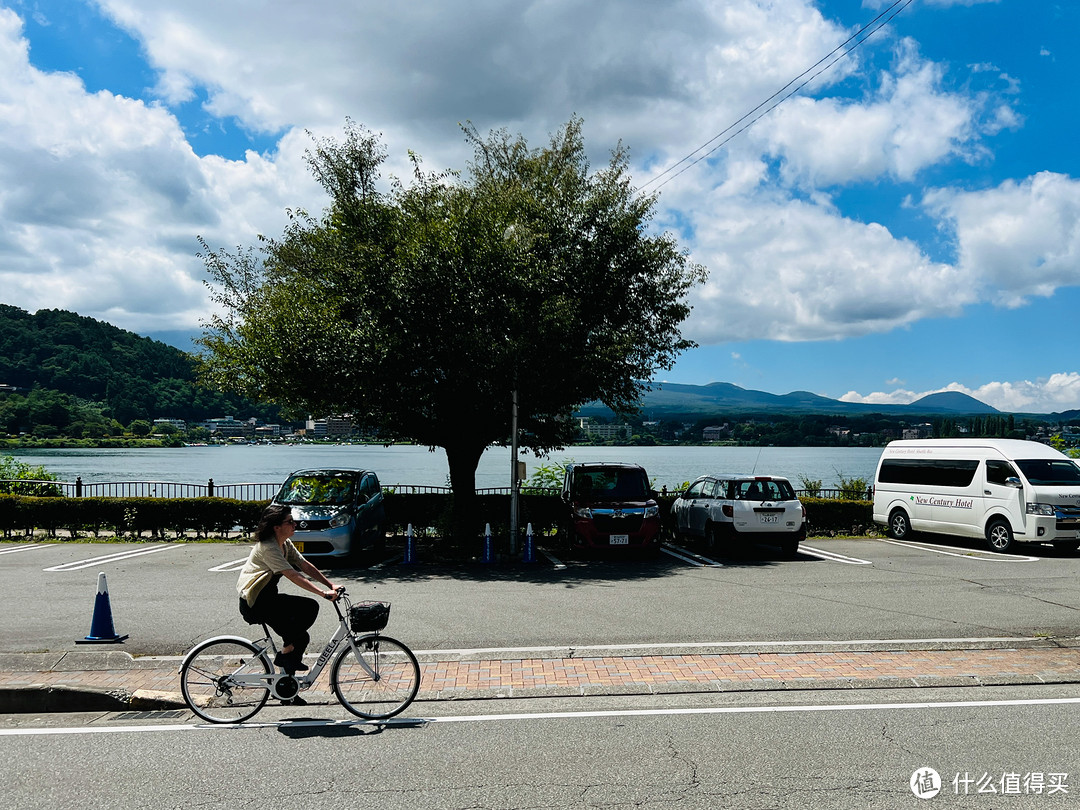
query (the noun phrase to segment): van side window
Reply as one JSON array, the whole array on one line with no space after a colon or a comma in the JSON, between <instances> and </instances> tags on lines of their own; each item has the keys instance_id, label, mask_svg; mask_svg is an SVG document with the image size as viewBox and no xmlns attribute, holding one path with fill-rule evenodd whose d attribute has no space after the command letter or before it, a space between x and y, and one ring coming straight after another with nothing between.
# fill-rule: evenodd
<instances>
[{"instance_id":1,"label":"van side window","mask_svg":"<svg viewBox=\"0 0 1080 810\"><path fill-rule=\"evenodd\" d=\"M705 497L713 498L722 497L724 488L720 481L713 480L705 482L704 493Z\"/></svg>"},{"instance_id":2,"label":"van side window","mask_svg":"<svg viewBox=\"0 0 1080 810\"><path fill-rule=\"evenodd\" d=\"M707 482L696 482L686 491L682 497L685 499L695 499L701 497L704 486Z\"/></svg>"},{"instance_id":3,"label":"van side window","mask_svg":"<svg viewBox=\"0 0 1080 810\"><path fill-rule=\"evenodd\" d=\"M961 488L970 486L980 462L973 460L925 459L887 459L882 461L879 472L879 481L887 483L908 484Z\"/></svg>"},{"instance_id":4,"label":"van side window","mask_svg":"<svg viewBox=\"0 0 1080 810\"><path fill-rule=\"evenodd\" d=\"M1006 479L1010 477L1019 477L1016 471L1008 461L996 460L988 460L986 463L986 478L988 483L1002 485L1006 485Z\"/></svg>"}]
</instances>

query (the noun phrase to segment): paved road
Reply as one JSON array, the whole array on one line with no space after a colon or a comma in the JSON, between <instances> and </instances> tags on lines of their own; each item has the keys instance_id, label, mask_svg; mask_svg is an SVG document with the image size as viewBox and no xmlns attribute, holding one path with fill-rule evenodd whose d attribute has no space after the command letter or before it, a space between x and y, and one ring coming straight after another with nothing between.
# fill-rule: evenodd
<instances>
[{"instance_id":1,"label":"paved road","mask_svg":"<svg viewBox=\"0 0 1080 810\"><path fill-rule=\"evenodd\" d=\"M1080 747L1074 739L1080 708L1079 558L1044 550L1021 556L990 555L974 545L813 540L795 561L771 557L709 560L671 548L655 561L552 560L491 566L377 565L332 573L356 595L393 601L392 632L423 652L426 692L401 721L382 726L341 721L345 711L328 700L303 708L270 706L244 729L206 729L187 712L100 711L90 714L0 716L0 755L6 763L0 807L225 807L268 802L388 807L671 807L806 808L925 807L908 786L912 775L934 768L945 781L933 807L1072 807L1080 790ZM226 544L0 545L0 583L7 597L0 623L0 679L70 677L92 659L99 673L118 671L126 686L159 668L175 679L175 657L200 638L219 633L250 633L235 612L233 585L244 547ZM98 571L107 572L116 630L131 637L121 645L87 648L73 643L89 632ZM325 608L315 635L329 635L332 627ZM19 674L12 662L41 662Z\"/></svg>"},{"instance_id":2,"label":"paved road","mask_svg":"<svg viewBox=\"0 0 1080 810\"><path fill-rule=\"evenodd\" d=\"M392 601L391 631L417 649L504 648L614 644L938 638L1005 636L1080 637L1080 558L1041 548L1026 556L993 555L974 544L939 545L868 540L813 540L794 561L771 556L707 562L678 552L643 561L563 560L562 568L543 555L536 564L463 565L454 567L386 565L336 571L331 574L357 597ZM67 652L90 631L98 571L107 573L116 632L130 636L122 648L135 655L176 655L209 634L249 632L235 610L235 570L247 548L232 544L54 544L37 547L0 542L0 586L5 594L5 613L0 619L3 652ZM314 635L329 635L334 624L325 605Z\"/></svg>"},{"instance_id":3,"label":"paved road","mask_svg":"<svg viewBox=\"0 0 1080 810\"><path fill-rule=\"evenodd\" d=\"M1080 752L1074 736L1080 716L1080 689L1073 687L930 690L737 694L461 702L426 705L424 714L384 726L339 722L319 708L267 710L266 723L239 729L198 727L168 716L96 715L0 718L0 755L5 763L3 808L160 808L312 805L331 807L426 808L629 807L853 810L857 808L1074 808L1080 791ZM929 768L939 773L940 795L929 801L916 798L909 784L913 774L927 775Z\"/></svg>"}]
</instances>

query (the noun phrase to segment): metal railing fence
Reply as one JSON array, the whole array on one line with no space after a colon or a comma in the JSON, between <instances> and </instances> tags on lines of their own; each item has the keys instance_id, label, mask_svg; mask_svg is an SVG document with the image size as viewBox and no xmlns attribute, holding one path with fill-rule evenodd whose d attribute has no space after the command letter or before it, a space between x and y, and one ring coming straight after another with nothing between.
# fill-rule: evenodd
<instances>
[{"instance_id":1,"label":"metal railing fence","mask_svg":"<svg viewBox=\"0 0 1080 810\"><path fill-rule=\"evenodd\" d=\"M205 484L135 481L85 483L80 477L73 482L27 479L0 480L0 492L29 495L57 494L67 497L126 497L181 498L217 497L248 501L271 500L282 485L268 482L217 484L211 479ZM815 491L795 490L796 496L838 500L873 500L873 489L855 493L838 488L823 488ZM450 487L440 486L397 484L383 484L383 491L405 494L453 494ZM531 487L523 483L519 491L523 494L536 495L558 495L562 491L558 488ZM489 487L476 490L477 495L510 495L511 487ZM677 497L681 491L661 489L661 495Z\"/></svg>"},{"instance_id":2,"label":"metal railing fence","mask_svg":"<svg viewBox=\"0 0 1080 810\"><path fill-rule=\"evenodd\" d=\"M210 478L206 484L152 481L85 482L79 477L74 482L22 479L0 480L0 492L29 495L42 494L58 494L65 497L142 497L171 499L182 498L216 497L250 501L272 499L282 484L269 482L217 484Z\"/></svg>"}]
</instances>

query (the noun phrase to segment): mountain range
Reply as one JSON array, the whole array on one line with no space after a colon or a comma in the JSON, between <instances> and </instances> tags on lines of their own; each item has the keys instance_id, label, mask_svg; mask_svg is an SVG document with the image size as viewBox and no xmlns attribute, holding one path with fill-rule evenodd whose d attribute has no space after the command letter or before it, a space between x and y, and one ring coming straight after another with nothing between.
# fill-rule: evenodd
<instances>
[{"instance_id":1,"label":"mountain range","mask_svg":"<svg viewBox=\"0 0 1080 810\"><path fill-rule=\"evenodd\" d=\"M968 395L957 392L944 392L927 395L907 405L894 405L851 403L832 399L804 391L797 391L782 395L742 388L731 383L716 382L705 385L693 385L673 383L654 383L651 390L644 393L641 406L642 413L651 418L721 414L753 413L764 414L851 414L872 413L919 416L998 414L998 410ZM578 413L583 416L611 416L612 412L601 403L593 402L579 409Z\"/></svg>"}]
</instances>

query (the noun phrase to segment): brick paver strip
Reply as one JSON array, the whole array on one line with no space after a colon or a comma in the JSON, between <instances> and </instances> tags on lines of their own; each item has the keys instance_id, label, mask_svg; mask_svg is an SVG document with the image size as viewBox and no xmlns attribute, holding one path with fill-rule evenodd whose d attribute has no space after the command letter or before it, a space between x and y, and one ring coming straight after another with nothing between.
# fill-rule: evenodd
<instances>
[{"instance_id":1,"label":"brick paver strip","mask_svg":"<svg viewBox=\"0 0 1080 810\"><path fill-rule=\"evenodd\" d=\"M1080 648L1036 648L1022 649L861 652L701 654L547 659L422 661L421 697L452 696L457 693L511 694L545 689L570 693L614 687L620 690L662 691L675 685L738 689L740 685L812 685L815 680L860 682L875 679L897 679L912 683L922 679L1018 677L1051 681L1080 680ZM97 671L0 672L0 687L59 686L134 691L142 689L178 692L177 664L163 662L161 667ZM325 673L312 690L311 697L330 696Z\"/></svg>"}]
</instances>

